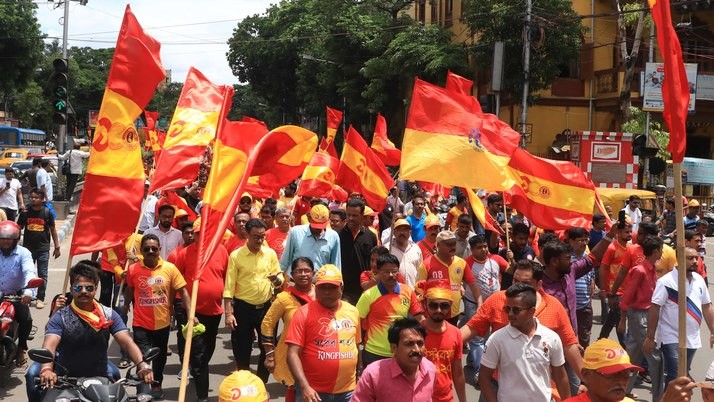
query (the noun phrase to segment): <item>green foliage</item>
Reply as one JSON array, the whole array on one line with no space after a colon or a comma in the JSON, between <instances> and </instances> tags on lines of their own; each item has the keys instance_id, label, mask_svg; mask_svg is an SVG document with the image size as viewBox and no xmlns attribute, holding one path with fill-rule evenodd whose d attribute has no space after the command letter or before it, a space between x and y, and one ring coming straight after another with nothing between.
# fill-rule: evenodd
<instances>
[{"instance_id":1,"label":"green foliage","mask_svg":"<svg viewBox=\"0 0 714 402\"><path fill-rule=\"evenodd\" d=\"M636 107L630 107L630 119L622 124L622 131L637 134L645 134L647 125L646 124L646 114L647 113ZM661 149L658 153L657 156L665 160L671 159L671 154L666 150L669 143L669 132L664 130L661 123L650 119L650 135L654 136Z\"/></svg>"},{"instance_id":2,"label":"green foliage","mask_svg":"<svg viewBox=\"0 0 714 402\"><path fill-rule=\"evenodd\" d=\"M15 110L14 116L20 121L20 126L29 128L36 127L43 127L48 126L51 122L51 111L43 93L43 89L34 81L31 81L25 89L14 96L13 101L13 110Z\"/></svg>"},{"instance_id":3,"label":"green foliage","mask_svg":"<svg viewBox=\"0 0 714 402\"><path fill-rule=\"evenodd\" d=\"M35 69L42 59L43 42L40 27L35 15L36 5L29 0L14 0L0 3L0 56L0 93L7 96L24 89L33 78Z\"/></svg>"},{"instance_id":4,"label":"green foliage","mask_svg":"<svg viewBox=\"0 0 714 402\"><path fill-rule=\"evenodd\" d=\"M493 44L498 41L503 41L505 46L504 87L506 92L518 100L522 99L522 90L524 81L523 66L523 32L525 13L525 2L521 0L463 0L466 11L463 16L464 21L478 38L478 45L472 46L471 52L477 65L486 71L490 71L493 55ZM548 88L572 62L578 62L584 28L578 15L573 9L570 0L541 0L534 3L532 15L532 43L530 63L530 89L532 93Z\"/></svg>"},{"instance_id":5,"label":"green foliage","mask_svg":"<svg viewBox=\"0 0 714 402\"><path fill-rule=\"evenodd\" d=\"M147 105L146 110L159 112L160 117L168 117L172 116L176 108L183 87L183 83L175 82L170 82L166 86L158 88L149 104Z\"/></svg>"},{"instance_id":6,"label":"green foliage","mask_svg":"<svg viewBox=\"0 0 714 402\"><path fill-rule=\"evenodd\" d=\"M624 4L622 6L622 11L626 13L623 14L623 21L626 27L631 28L635 28L639 22L640 14L635 11L647 6L646 2L638 1L633 1L635 2ZM646 13L643 22L644 26L647 30L647 35L649 35L649 30L653 23L650 13Z\"/></svg>"}]
</instances>

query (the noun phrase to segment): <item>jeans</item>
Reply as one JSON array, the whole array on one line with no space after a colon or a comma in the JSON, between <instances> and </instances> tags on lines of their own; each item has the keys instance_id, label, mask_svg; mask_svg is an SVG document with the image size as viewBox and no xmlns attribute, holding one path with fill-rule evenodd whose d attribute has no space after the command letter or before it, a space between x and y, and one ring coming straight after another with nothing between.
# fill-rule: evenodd
<instances>
[{"instance_id":1,"label":"jeans","mask_svg":"<svg viewBox=\"0 0 714 402\"><path fill-rule=\"evenodd\" d=\"M140 327L133 326L134 336L134 341L145 356L151 347L159 347L159 354L151 361L154 374L154 380L160 385L163 380L163 372L166 364L167 358L166 354L170 331L170 326L157 330L150 330Z\"/></svg>"},{"instance_id":2,"label":"jeans","mask_svg":"<svg viewBox=\"0 0 714 402\"><path fill-rule=\"evenodd\" d=\"M583 348L587 348L590 342L592 328L593 322L593 317L592 302L589 302L587 306L581 309L576 310L577 323L578 325L577 332L579 343ZM578 395L576 393L572 395Z\"/></svg>"},{"instance_id":3,"label":"jeans","mask_svg":"<svg viewBox=\"0 0 714 402\"><path fill-rule=\"evenodd\" d=\"M485 337L481 337L477 336L467 342L469 350L467 358L467 364L473 368L475 374L479 373L481 358L485 350L485 345L488 335ZM473 303L468 300L464 299L464 311L459 323L459 327L462 327L467 324L470 319L475 315L477 308L476 304Z\"/></svg>"},{"instance_id":4,"label":"jeans","mask_svg":"<svg viewBox=\"0 0 714 402\"><path fill-rule=\"evenodd\" d=\"M12 303L15 310L15 320L18 324L18 353L22 350L26 351L28 348L27 341L32 330L32 326L33 320L30 311L29 306L23 304L19 301L16 301Z\"/></svg>"},{"instance_id":5,"label":"jeans","mask_svg":"<svg viewBox=\"0 0 714 402\"><path fill-rule=\"evenodd\" d=\"M6 215L8 220L12 221L16 221L17 214L17 210L4 207L1 208L4 211Z\"/></svg>"},{"instance_id":6,"label":"jeans","mask_svg":"<svg viewBox=\"0 0 714 402\"><path fill-rule=\"evenodd\" d=\"M580 384L581 386L581 381L575 369L571 365L566 362L565 367L568 378L571 395L577 395Z\"/></svg>"},{"instance_id":7,"label":"jeans","mask_svg":"<svg viewBox=\"0 0 714 402\"><path fill-rule=\"evenodd\" d=\"M665 385L678 377L678 344L661 344L660 349L664 366L665 381ZM696 349L691 349L687 348L687 376L690 376L690 368Z\"/></svg>"},{"instance_id":8,"label":"jeans","mask_svg":"<svg viewBox=\"0 0 714 402\"><path fill-rule=\"evenodd\" d=\"M652 382L652 402L659 402L662 396L664 388L663 386L662 357L659 349L654 349L650 355L643 352L643 346L646 336L648 310L637 310L630 308L627 312L628 330L627 345L626 349L630 357L630 362L641 362L643 358L647 360L648 368ZM631 393L637 380L637 376L633 376L629 381L626 389L627 393Z\"/></svg>"},{"instance_id":9,"label":"jeans","mask_svg":"<svg viewBox=\"0 0 714 402\"><path fill-rule=\"evenodd\" d=\"M25 374L26 390L29 402L41 402L43 395L43 389L40 387L34 384L34 379L39 378L41 369L41 364L37 362L33 362L30 366ZM115 381L121 380L121 374L118 368L114 364L107 360L107 377Z\"/></svg>"},{"instance_id":10,"label":"jeans","mask_svg":"<svg viewBox=\"0 0 714 402\"><path fill-rule=\"evenodd\" d=\"M190 354L190 372L194 379L198 399L208 398L209 384L209 364L215 350L216 340L221 319L221 314L215 315L204 315L196 312L196 317L206 328L205 332L199 336L192 338L192 342ZM177 321L177 344L181 361L185 345L185 340L183 336L181 326L187 324L187 316L185 310L177 305L175 310L175 314Z\"/></svg>"},{"instance_id":11,"label":"jeans","mask_svg":"<svg viewBox=\"0 0 714 402\"><path fill-rule=\"evenodd\" d=\"M616 296L613 300L613 304L609 306L609 310L607 315L604 319L600 334L599 335L599 339L605 338L609 338L611 331L615 328L618 340L621 346L624 348L626 347L626 334L617 332L617 325L621 317L621 311L619 307L620 296Z\"/></svg>"},{"instance_id":12,"label":"jeans","mask_svg":"<svg viewBox=\"0 0 714 402\"><path fill-rule=\"evenodd\" d=\"M80 175L78 174L71 174L65 177L67 177L66 193L65 198L67 201L71 201L71 197L73 196L74 190Z\"/></svg>"},{"instance_id":13,"label":"jeans","mask_svg":"<svg viewBox=\"0 0 714 402\"><path fill-rule=\"evenodd\" d=\"M259 339L258 343L260 352L258 362L257 371L257 375L265 384L270 374L264 365L265 357L265 350L262 344L260 328L265 315L269 308L271 303L269 301L259 306L253 305L238 299L234 299L232 304L237 323L236 329L231 332L231 341L234 357L238 370L250 370L250 359L253 348L253 341L257 332Z\"/></svg>"},{"instance_id":14,"label":"jeans","mask_svg":"<svg viewBox=\"0 0 714 402\"><path fill-rule=\"evenodd\" d=\"M317 392L322 402L348 402L352 399L353 391L348 391L348 392L337 394L332 394ZM296 402L302 402L303 400L301 391L299 386L295 386L296 398Z\"/></svg>"},{"instance_id":15,"label":"jeans","mask_svg":"<svg viewBox=\"0 0 714 402\"><path fill-rule=\"evenodd\" d=\"M37 269L38 277L42 278L45 281L43 285L39 287L37 294L37 299L43 301L44 301L45 297L47 284L48 280L48 269L50 254L49 250L36 250L30 249L33 261L32 262L37 264Z\"/></svg>"}]
</instances>

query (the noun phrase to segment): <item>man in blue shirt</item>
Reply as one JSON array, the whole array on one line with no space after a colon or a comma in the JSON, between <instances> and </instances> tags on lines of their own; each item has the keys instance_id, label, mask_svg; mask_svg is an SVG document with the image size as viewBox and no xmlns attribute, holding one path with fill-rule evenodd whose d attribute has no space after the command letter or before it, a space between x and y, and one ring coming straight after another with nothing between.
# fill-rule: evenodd
<instances>
[{"instance_id":1,"label":"man in blue shirt","mask_svg":"<svg viewBox=\"0 0 714 402\"><path fill-rule=\"evenodd\" d=\"M420 241L426 236L424 222L427 215L424 210L426 205L426 201L423 195L419 194L412 199L413 211L406 219L411 224L411 238L415 243Z\"/></svg>"},{"instance_id":2,"label":"man in blue shirt","mask_svg":"<svg viewBox=\"0 0 714 402\"><path fill-rule=\"evenodd\" d=\"M310 221L309 224L301 225L291 228L286 239L284 251L279 263L283 271L287 271L295 258L300 257L309 258L313 263L316 270L327 264L332 264L341 269L341 261L340 240L337 232L327 227L329 220L329 210L324 204L318 204L313 206L308 216Z\"/></svg>"}]
</instances>

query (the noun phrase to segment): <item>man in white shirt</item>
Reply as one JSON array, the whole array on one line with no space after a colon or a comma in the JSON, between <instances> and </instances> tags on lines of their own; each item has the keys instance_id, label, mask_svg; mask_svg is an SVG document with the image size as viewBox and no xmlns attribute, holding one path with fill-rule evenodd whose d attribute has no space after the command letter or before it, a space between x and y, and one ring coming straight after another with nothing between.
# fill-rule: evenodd
<instances>
[{"instance_id":1,"label":"man in white shirt","mask_svg":"<svg viewBox=\"0 0 714 402\"><path fill-rule=\"evenodd\" d=\"M147 179L145 182L144 195L144 200L142 203L142 210L144 210L144 214L141 218L139 228L139 232L143 234L145 231L154 226L155 220L155 210L158 198L152 194L149 194L150 183ZM146 203L146 206L143 204Z\"/></svg>"},{"instance_id":2,"label":"man in white shirt","mask_svg":"<svg viewBox=\"0 0 714 402\"><path fill-rule=\"evenodd\" d=\"M400 260L399 272L404 278L406 282L410 287L414 288L416 283L417 275L417 270L423 259L421 251L418 245L411 240L411 227L408 221L402 218L397 220L394 225L394 235L392 241L383 243L390 253L396 256Z\"/></svg>"},{"instance_id":3,"label":"man in white shirt","mask_svg":"<svg viewBox=\"0 0 714 402\"><path fill-rule=\"evenodd\" d=\"M144 232L144 235L153 234L159 238L161 246L160 249L160 255L162 259L166 260L169 254L178 247L183 245L183 240L182 231L172 227L175 213L175 210L173 206L166 204L159 207L159 224L150 228Z\"/></svg>"},{"instance_id":4,"label":"man in white shirt","mask_svg":"<svg viewBox=\"0 0 714 402\"><path fill-rule=\"evenodd\" d=\"M660 346L661 353L663 358L665 375L665 384L677 378L678 357L678 304L681 299L678 290L678 271L676 268L662 277L656 283L648 316L647 334L643 347L644 353L650 353L656 346ZM698 251L691 247L685 247L686 267L686 292L687 314L686 318L687 332L686 344L687 350L687 376L696 350L702 346L700 331L702 317L710 330L710 347L714 347L714 310L707 287L702 277L696 273L698 266Z\"/></svg>"},{"instance_id":5,"label":"man in white shirt","mask_svg":"<svg viewBox=\"0 0 714 402\"><path fill-rule=\"evenodd\" d=\"M469 239L477 234L471 231L472 226L472 218L466 214L462 214L457 219L457 224L455 232L456 236L456 256L460 257L464 259L472 255L470 246L469 245Z\"/></svg>"},{"instance_id":6,"label":"man in white shirt","mask_svg":"<svg viewBox=\"0 0 714 402\"><path fill-rule=\"evenodd\" d=\"M43 159L40 165L40 168L37 173L36 179L38 188L42 191L45 197L44 202L45 206L49 209L52 214L54 219L56 219L56 214L54 210L52 205L53 197L53 186L51 178L52 171L52 165L51 161L47 159Z\"/></svg>"},{"instance_id":7,"label":"man in white shirt","mask_svg":"<svg viewBox=\"0 0 714 402\"><path fill-rule=\"evenodd\" d=\"M636 195L630 195L628 205L623 209L629 218L632 225L633 232L637 231L639 224L642 219L642 213L639 207L641 203L641 199Z\"/></svg>"},{"instance_id":8,"label":"man in white shirt","mask_svg":"<svg viewBox=\"0 0 714 402\"><path fill-rule=\"evenodd\" d=\"M6 214L8 220L15 221L17 216L19 205L23 210L25 207L21 189L22 185L18 180L14 178L14 171L8 167L5 171L5 177L0 180L0 207Z\"/></svg>"},{"instance_id":9,"label":"man in white shirt","mask_svg":"<svg viewBox=\"0 0 714 402\"><path fill-rule=\"evenodd\" d=\"M479 381L482 395L486 402L514 401L550 402L552 397L551 378L555 381L560 396L564 400L570 397L570 388L566 371L562 342L557 334L544 326L534 317L537 298L535 288L522 282L511 286L506 292L507 299L504 308L509 320L509 325L493 333L487 342L486 349L481 361ZM495 390L491 381L495 370L499 371L498 391Z\"/></svg>"},{"instance_id":10,"label":"man in white shirt","mask_svg":"<svg viewBox=\"0 0 714 402\"><path fill-rule=\"evenodd\" d=\"M83 171L83 159L88 159L91 153L84 151L80 151L80 144L74 144L74 148L58 156L58 159L62 161L68 161L70 168L70 173L67 177L66 198L70 200L73 194L77 182Z\"/></svg>"}]
</instances>

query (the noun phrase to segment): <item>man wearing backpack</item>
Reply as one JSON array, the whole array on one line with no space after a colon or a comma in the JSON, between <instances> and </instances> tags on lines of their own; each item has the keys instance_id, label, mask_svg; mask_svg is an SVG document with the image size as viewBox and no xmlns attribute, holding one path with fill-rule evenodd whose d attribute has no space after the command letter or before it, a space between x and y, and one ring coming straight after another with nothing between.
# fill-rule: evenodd
<instances>
[{"instance_id":1,"label":"man wearing backpack","mask_svg":"<svg viewBox=\"0 0 714 402\"><path fill-rule=\"evenodd\" d=\"M29 197L30 207L22 210L20 214L17 222L20 227L24 229L23 246L31 252L33 261L37 263L37 268L38 276L46 281L38 290L37 297L36 308L41 309L44 307L44 301L47 281L50 250L50 234L54 245L54 249L53 256L57 259L60 255L60 246L55 226L55 221L51 212L44 204L44 195L42 191L34 187L30 192Z\"/></svg>"}]
</instances>

